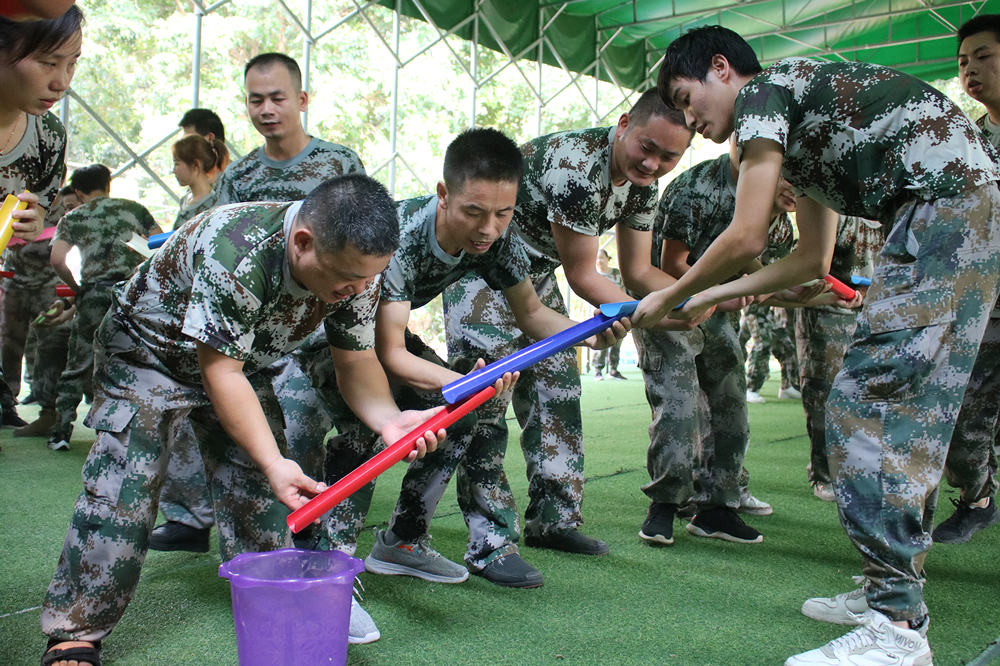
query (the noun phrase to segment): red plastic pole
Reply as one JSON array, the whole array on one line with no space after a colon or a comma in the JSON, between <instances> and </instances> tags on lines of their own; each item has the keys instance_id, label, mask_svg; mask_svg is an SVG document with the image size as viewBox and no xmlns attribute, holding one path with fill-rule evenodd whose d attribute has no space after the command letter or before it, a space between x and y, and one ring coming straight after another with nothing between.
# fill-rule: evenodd
<instances>
[{"instance_id":1,"label":"red plastic pole","mask_svg":"<svg viewBox=\"0 0 1000 666\"><path fill-rule=\"evenodd\" d=\"M63 284L56 285L56 295L59 297L73 297L77 294L67 285Z\"/></svg>"},{"instance_id":2,"label":"red plastic pole","mask_svg":"<svg viewBox=\"0 0 1000 666\"><path fill-rule=\"evenodd\" d=\"M412 430L395 443L376 455L329 488L289 515L286 521L290 529L296 533L300 531L396 463L402 460L414 450L415 443L427 430L434 431L448 427L484 403L496 394L494 386L488 386L461 402L449 405L443 410Z\"/></svg>"},{"instance_id":3,"label":"red plastic pole","mask_svg":"<svg viewBox=\"0 0 1000 666\"><path fill-rule=\"evenodd\" d=\"M848 301L854 298L856 294L856 291L838 279L830 275L826 275L824 280L831 285L832 291L841 298Z\"/></svg>"}]
</instances>

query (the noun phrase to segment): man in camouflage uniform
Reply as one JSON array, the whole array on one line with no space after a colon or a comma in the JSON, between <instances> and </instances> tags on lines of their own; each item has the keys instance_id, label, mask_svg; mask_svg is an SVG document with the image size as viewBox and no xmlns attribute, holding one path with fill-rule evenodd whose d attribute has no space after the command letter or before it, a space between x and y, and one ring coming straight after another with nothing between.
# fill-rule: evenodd
<instances>
[{"instance_id":1,"label":"man in camouflage uniform","mask_svg":"<svg viewBox=\"0 0 1000 666\"><path fill-rule=\"evenodd\" d=\"M649 428L650 442L647 458L651 481L642 489L652 500L639 536L653 545L673 544L673 523L680 504L693 503L697 513L687 529L691 534L742 543L760 543L763 536L739 517L745 484L743 462L749 442L749 423L745 397L746 383L744 352L738 340L738 311L744 300L736 298L692 331L676 332L637 329L633 334L653 419ZM650 263L679 279L731 222L735 203L737 163L734 146L730 153L694 166L670 182L661 198L654 223ZM785 182L774 196L768 242L770 258L779 253L791 241L789 214L796 204ZM751 260L744 270L757 270L761 263ZM770 510L770 506L755 499L756 504Z\"/></svg>"},{"instance_id":2,"label":"man in camouflage uniform","mask_svg":"<svg viewBox=\"0 0 1000 666\"><path fill-rule=\"evenodd\" d=\"M764 403L765 399L758 394L769 376L770 359L772 355L778 360L781 370L781 382L779 392L779 398L789 397L796 398L795 385L798 381L799 370L797 362L793 330L792 314L783 308L755 303L748 306L743 317L745 325L745 337L741 334L741 339L753 341L747 360L747 402ZM791 239L791 224L788 223L789 237Z\"/></svg>"},{"instance_id":3,"label":"man in camouflage uniform","mask_svg":"<svg viewBox=\"0 0 1000 666\"><path fill-rule=\"evenodd\" d=\"M621 380L627 379L618 370L620 358L621 341L609 348L589 352L595 372L594 381L603 380L603 370L606 365L609 369L607 374L611 378ZM610 258L608 252L603 248L598 251L596 267L599 274L603 277L610 280L620 289L625 289L619 269L610 266Z\"/></svg>"},{"instance_id":4,"label":"man in camouflage uniform","mask_svg":"<svg viewBox=\"0 0 1000 666\"><path fill-rule=\"evenodd\" d=\"M366 177L352 174L320 185L305 202L244 204L218 209L178 231L130 281L116 288L114 305L95 337L99 358L95 379L95 402L86 422L99 432L83 470L85 492L79 497L56 573L43 604L42 627L53 648L96 645L113 630L135 591L157 510L157 501L171 449L173 427L180 419L191 419L210 479L223 560L239 554L291 545L285 518L323 488L286 456L281 414L269 380L257 373L296 347L321 324L325 326L346 401L372 429L392 443L430 415L425 412L398 412L372 347L379 278L399 240L395 208L384 187ZM443 430L418 440L418 454L434 449Z\"/></svg>"},{"instance_id":5,"label":"man in camouflage uniform","mask_svg":"<svg viewBox=\"0 0 1000 666\"><path fill-rule=\"evenodd\" d=\"M67 323L52 327L33 325L33 320L56 299L55 287L59 280L50 264L51 240L43 236L44 240L9 245L4 268L14 273L13 277L3 279L3 296L0 314L0 345L5 376L10 378L9 384L14 395L19 395L22 359L26 367L25 377L30 374L31 397L41 408L40 415L34 422L16 429L12 434L16 437L47 436L56 419L55 407L58 381L65 365L71 325ZM67 210L63 202L76 199L75 192L68 186L61 190L51 208L46 214L46 228L52 229Z\"/></svg>"},{"instance_id":6,"label":"man in camouflage uniform","mask_svg":"<svg viewBox=\"0 0 1000 666\"><path fill-rule=\"evenodd\" d=\"M361 160L352 149L308 136L301 124L301 113L308 105L308 93L302 89L301 71L295 60L281 53L264 53L250 60L245 67L246 113L266 143L229 166L216 183L217 205L259 201L287 202L304 199L320 182L348 173L366 173ZM154 530L150 547L156 550L187 550L203 552L209 548L209 532L214 523L200 457L190 437L181 437L170 461L170 468L161 498L161 509L168 520ZM325 435L332 427L330 416L318 400L314 385L297 366L325 357L328 346L320 331L316 340L296 349L295 358L305 358L294 367L284 367L294 361L291 356L267 371L273 378L291 432L286 433L294 452L299 450L298 442L312 442L310 457L318 454ZM339 396L334 386L332 394Z\"/></svg>"},{"instance_id":7,"label":"man in camouflage uniform","mask_svg":"<svg viewBox=\"0 0 1000 666\"><path fill-rule=\"evenodd\" d=\"M595 270L600 235L614 226L625 285L641 294L674 282L670 277L648 264L648 244L657 194L655 181L675 166L690 143L691 134L651 90L646 92L628 114L623 114L617 126L564 132L540 137L522 146L525 164L511 231L526 243L530 264L529 276L542 303L565 316L567 311L553 272L562 264L571 289L593 305L628 300L629 296ZM608 545L579 532L584 475L579 372L573 350L565 350L525 370L513 391L514 410L522 427L521 445L527 464L529 499L524 527L525 545L595 555L608 553ZM469 276L445 291L449 361L456 367L469 368L475 359L496 360L527 346L531 341L519 331L507 301L481 278ZM499 458L504 453L508 437L505 419L507 400L494 400L479 411L479 429ZM460 469L458 489L463 502L473 501L463 492L468 485Z\"/></svg>"},{"instance_id":8,"label":"man in camouflage uniform","mask_svg":"<svg viewBox=\"0 0 1000 666\"><path fill-rule=\"evenodd\" d=\"M83 203L60 220L53 238L50 262L57 275L75 292L76 314L72 323L65 368L59 378L57 387L56 420L50 429L48 447L54 450L68 450L79 403L85 393L90 393L94 366L93 340L94 334L111 305L113 284L129 278L144 258L123 243L135 233L145 237L161 231L149 211L138 202L110 197L111 172L105 165L95 164L75 170L69 182ZM66 263L67 254L75 246L80 252L80 278L79 284Z\"/></svg>"},{"instance_id":9,"label":"man in camouflage uniform","mask_svg":"<svg viewBox=\"0 0 1000 666\"><path fill-rule=\"evenodd\" d=\"M955 423L1000 282L1000 197L994 152L960 110L941 93L913 77L879 66L852 62L821 63L795 57L780 61L763 72L750 46L734 32L713 25L689 31L668 47L658 85L664 97L684 111L690 125L720 143L735 129L741 153L741 190L733 223L679 282L641 303L634 318L656 318L693 294L682 316L740 295L768 293L816 278L828 270L836 236L837 212L881 221L888 231L852 342L827 404L828 455L843 526L863 557L869 610L855 618L862 626L848 637L789 659L787 665L820 664L931 663L931 652L926 638L927 612L922 593L922 563L932 541L926 530ZM763 196L783 173L798 191L799 247L788 257L732 283L717 284L764 242Z\"/></svg>"},{"instance_id":10,"label":"man in camouflage uniform","mask_svg":"<svg viewBox=\"0 0 1000 666\"><path fill-rule=\"evenodd\" d=\"M399 383L396 393L399 405L426 408L445 403L439 390L461 377L407 328L411 308L420 308L469 272L503 294L520 329L535 340L549 337L577 323L541 305L528 276L529 261L521 238L507 232L515 207L523 160L518 146L501 132L491 129L473 129L458 136L445 152L444 181L438 183L437 194L398 202L401 219L401 246L386 270L378 313L376 348L389 376ZM412 464L402 482L402 491L388 529L377 533L376 543L366 561L366 569L377 573L411 575L437 582L460 582L468 578L468 570L444 559L426 543L430 521L454 471L461 466L466 483L460 505L471 534L465 558L471 571L501 586L527 588L542 586L543 576L518 554L518 517L502 465L503 459L485 438L474 438L477 419L468 417L451 429L448 443L433 454ZM587 341L592 348L619 341L610 330L605 336ZM498 394L505 393L511 384L498 381ZM614 328L622 337L626 330L619 324Z\"/></svg>"},{"instance_id":11,"label":"man in camouflage uniform","mask_svg":"<svg viewBox=\"0 0 1000 666\"><path fill-rule=\"evenodd\" d=\"M1000 513L994 499L998 489L995 448L1000 421L1000 300L991 313L963 401L945 464L945 476L950 486L961 489L959 499L953 501L956 511L935 528L932 535L936 543L964 543L978 531L1000 521ZM958 34L960 79L967 94L986 106L987 112L978 119L977 124L985 140L995 148L1000 147L1000 99L1000 73L992 59L1000 55L1000 15L982 14L960 27Z\"/></svg>"},{"instance_id":12,"label":"man in camouflage uniform","mask_svg":"<svg viewBox=\"0 0 1000 666\"><path fill-rule=\"evenodd\" d=\"M54 203L65 174L66 131L62 124L54 114L46 112L40 115L26 114L24 134L15 146L0 156L0 195L13 194L35 202L25 210L15 213L16 230L13 237L31 241L40 234L46 210ZM15 395L4 377L2 366L7 360L0 361L0 423L5 427L24 426L28 424L17 415ZM10 246L3 254L5 270L17 272L17 257L22 250ZM0 283L0 299L6 300L8 294L17 291L15 284L5 277ZM13 381L21 376L11 368L9 380ZM33 232L23 230L29 221Z\"/></svg>"},{"instance_id":13,"label":"man in camouflage uniform","mask_svg":"<svg viewBox=\"0 0 1000 666\"><path fill-rule=\"evenodd\" d=\"M290 201L300 199L320 183L334 175L365 172L359 156L349 148L308 136L301 124L301 113L307 109L309 95L302 88L301 72L294 59L279 53L264 53L250 60L245 67L246 110L255 128L265 138L265 144L229 166L217 182L218 204L254 201Z\"/></svg>"},{"instance_id":14,"label":"man in camouflage uniform","mask_svg":"<svg viewBox=\"0 0 1000 666\"><path fill-rule=\"evenodd\" d=\"M802 308L795 313L795 331L802 399L811 451L808 469L808 478L816 497L828 501L835 501L826 450L825 405L834 380L842 365L845 354L856 326L858 311L833 305L819 305ZM830 274L849 285L851 276L872 277L874 258L883 241L880 224L859 217L839 216L836 243L832 257Z\"/></svg>"}]
</instances>

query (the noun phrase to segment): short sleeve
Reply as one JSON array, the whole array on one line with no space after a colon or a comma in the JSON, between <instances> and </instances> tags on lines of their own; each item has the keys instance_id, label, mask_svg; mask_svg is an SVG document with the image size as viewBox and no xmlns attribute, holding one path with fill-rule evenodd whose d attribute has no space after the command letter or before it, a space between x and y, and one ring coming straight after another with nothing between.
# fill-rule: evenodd
<instances>
[{"instance_id":1,"label":"short sleeve","mask_svg":"<svg viewBox=\"0 0 1000 666\"><path fill-rule=\"evenodd\" d=\"M787 149L789 136L797 106L793 92L790 88L757 76L749 82L736 97L735 115L737 142L741 151L749 140L757 138L769 139L778 143L783 149Z\"/></svg>"},{"instance_id":2,"label":"short sleeve","mask_svg":"<svg viewBox=\"0 0 1000 666\"><path fill-rule=\"evenodd\" d=\"M232 358L243 361L249 359L254 340L254 321L247 315L260 310L261 302L235 275L211 258L197 258L195 264L189 304L184 316L183 333Z\"/></svg>"}]
</instances>

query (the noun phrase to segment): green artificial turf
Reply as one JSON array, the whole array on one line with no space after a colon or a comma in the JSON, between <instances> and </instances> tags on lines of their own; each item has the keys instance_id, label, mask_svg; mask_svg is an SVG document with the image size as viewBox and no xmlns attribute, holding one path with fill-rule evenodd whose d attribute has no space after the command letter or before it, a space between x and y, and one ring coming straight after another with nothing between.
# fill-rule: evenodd
<instances>
[{"instance_id":1,"label":"green artificial turf","mask_svg":"<svg viewBox=\"0 0 1000 666\"><path fill-rule=\"evenodd\" d=\"M522 555L545 574L545 586L534 590L506 590L475 577L460 585L431 584L418 579L363 574L365 605L383 633L379 642L349 648L348 664L379 666L419 664L661 664L693 666L781 665L789 655L815 648L849 629L813 621L799 614L802 601L811 596L830 596L851 589L861 561L839 526L834 505L813 498L804 473L809 454L801 403L776 399L777 385L770 381L762 392L768 404L750 406L752 443L747 457L752 493L774 504L774 515L746 519L765 535L761 545L740 545L689 536L678 522L673 547L651 548L636 536L649 502L642 493L649 415L637 370L626 371L629 381L583 382L587 478L584 531L611 544L610 556L593 558L522 547ZM55 566L80 481L79 471L93 434L79 425L69 453L47 451L44 439L14 439L3 430L0 469L0 665L35 665L45 641L39 632L40 602ZM237 665L228 582L218 577L218 555L150 552L135 599L114 634L105 641L104 664L123 666L152 664ZM932 613L930 637L937 666L970 664L1000 635L1000 583L997 576L1000 528L983 531L968 544L935 547L927 560L926 596ZM432 525L433 545L446 556L460 562L468 535L450 488ZM368 555L376 527L385 526L398 492L403 470L399 465L381 478L358 555ZM526 484L514 420L507 470L520 507L526 506ZM942 499L938 520L951 514L951 504ZM26 406L21 414L33 419L36 409ZM988 654L976 666L990 662Z\"/></svg>"}]
</instances>

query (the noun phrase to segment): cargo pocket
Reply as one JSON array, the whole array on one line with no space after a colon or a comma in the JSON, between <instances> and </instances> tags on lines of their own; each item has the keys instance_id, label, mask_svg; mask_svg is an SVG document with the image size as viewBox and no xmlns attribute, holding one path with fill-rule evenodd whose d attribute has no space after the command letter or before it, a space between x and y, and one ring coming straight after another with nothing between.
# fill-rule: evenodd
<instances>
[{"instance_id":1,"label":"cargo pocket","mask_svg":"<svg viewBox=\"0 0 1000 666\"><path fill-rule=\"evenodd\" d=\"M84 424L98 431L98 436L92 447L82 471L85 493L99 504L114 507L119 503L121 491L128 466L128 437L125 433L139 408L128 401L103 398L96 398L90 413ZM107 517L101 509L90 517L91 522L102 523Z\"/></svg>"},{"instance_id":2,"label":"cargo pocket","mask_svg":"<svg viewBox=\"0 0 1000 666\"><path fill-rule=\"evenodd\" d=\"M655 373L659 372L662 366L663 360L663 354L657 351L648 349L644 343L644 339L647 334L643 331L636 335L634 330L633 337L637 352L637 364L640 370Z\"/></svg>"},{"instance_id":3,"label":"cargo pocket","mask_svg":"<svg viewBox=\"0 0 1000 666\"><path fill-rule=\"evenodd\" d=\"M953 324L955 320L954 295L952 290L941 288L896 295L873 303L865 310L859 322L859 331L867 331L867 335L853 345L849 355L862 355L862 362L850 372L857 377L861 400L869 401L901 401L925 394L948 363Z\"/></svg>"}]
</instances>

